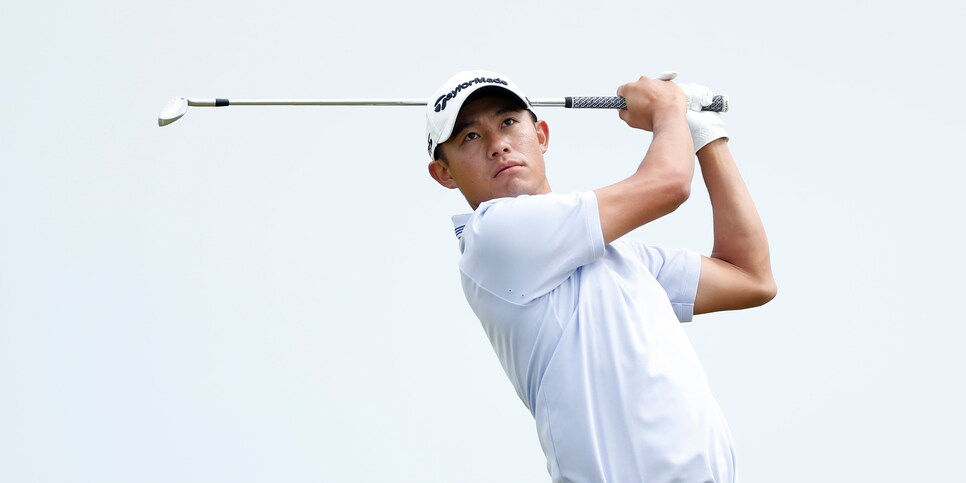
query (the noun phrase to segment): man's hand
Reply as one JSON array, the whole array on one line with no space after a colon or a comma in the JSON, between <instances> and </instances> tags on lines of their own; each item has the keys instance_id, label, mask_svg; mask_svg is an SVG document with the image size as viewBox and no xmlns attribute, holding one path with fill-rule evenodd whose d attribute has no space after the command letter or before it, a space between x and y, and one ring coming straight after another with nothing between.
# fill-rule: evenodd
<instances>
[{"instance_id":1,"label":"man's hand","mask_svg":"<svg viewBox=\"0 0 966 483\"><path fill-rule=\"evenodd\" d=\"M619 117L631 127L653 132L660 124L676 117L683 113L687 104L684 92L674 83L642 76L638 81L623 85L618 88L617 94L625 98L628 109L619 111Z\"/></svg>"},{"instance_id":2,"label":"man's hand","mask_svg":"<svg viewBox=\"0 0 966 483\"><path fill-rule=\"evenodd\" d=\"M708 87L692 83L680 85L687 98L687 119L696 153L712 141L722 138L728 139L728 135L722 117L718 112L708 111L702 111L702 107L710 105L713 99L713 93Z\"/></svg>"}]
</instances>

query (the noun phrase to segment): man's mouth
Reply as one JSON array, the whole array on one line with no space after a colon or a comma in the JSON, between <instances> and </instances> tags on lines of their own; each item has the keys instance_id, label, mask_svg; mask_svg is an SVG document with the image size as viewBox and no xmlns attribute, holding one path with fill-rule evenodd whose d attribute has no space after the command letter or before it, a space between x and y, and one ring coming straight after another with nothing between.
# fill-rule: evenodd
<instances>
[{"instance_id":1,"label":"man's mouth","mask_svg":"<svg viewBox=\"0 0 966 483\"><path fill-rule=\"evenodd\" d=\"M503 174L512 172L518 168L522 168L522 164L516 163L510 163L498 170L494 177L497 177Z\"/></svg>"}]
</instances>

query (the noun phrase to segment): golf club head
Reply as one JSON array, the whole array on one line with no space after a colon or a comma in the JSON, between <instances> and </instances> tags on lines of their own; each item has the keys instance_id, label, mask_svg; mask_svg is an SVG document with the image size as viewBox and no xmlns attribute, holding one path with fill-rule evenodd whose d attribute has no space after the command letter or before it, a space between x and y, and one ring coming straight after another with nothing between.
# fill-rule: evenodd
<instances>
[{"instance_id":1,"label":"golf club head","mask_svg":"<svg viewBox=\"0 0 966 483\"><path fill-rule=\"evenodd\" d=\"M181 118L186 112L188 105L187 99L184 97L178 97L173 99L164 107L159 115L158 122L159 127L162 127L172 123Z\"/></svg>"}]
</instances>

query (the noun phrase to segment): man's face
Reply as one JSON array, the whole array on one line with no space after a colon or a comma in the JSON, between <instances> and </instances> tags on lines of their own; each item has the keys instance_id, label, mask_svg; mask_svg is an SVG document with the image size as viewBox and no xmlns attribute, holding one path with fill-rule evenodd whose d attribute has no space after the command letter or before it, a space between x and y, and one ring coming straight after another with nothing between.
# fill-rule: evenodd
<instances>
[{"instance_id":1,"label":"man's face","mask_svg":"<svg viewBox=\"0 0 966 483\"><path fill-rule=\"evenodd\" d=\"M540 121L534 123L529 112L512 101L499 97L482 97L465 104L459 113L451 137L439 147L445 161L438 159L430 163L429 169L432 176L442 185L449 188L458 188L474 210L482 202L501 197L514 197L525 194L543 194L551 191L545 174L544 155L548 146L549 134L546 122Z\"/></svg>"}]
</instances>

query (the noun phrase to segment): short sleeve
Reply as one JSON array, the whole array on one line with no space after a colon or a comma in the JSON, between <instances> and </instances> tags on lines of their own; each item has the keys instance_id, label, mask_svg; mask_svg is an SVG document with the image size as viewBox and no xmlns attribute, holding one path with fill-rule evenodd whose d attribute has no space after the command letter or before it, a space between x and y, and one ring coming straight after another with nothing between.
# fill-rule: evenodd
<instances>
[{"instance_id":1,"label":"short sleeve","mask_svg":"<svg viewBox=\"0 0 966 483\"><path fill-rule=\"evenodd\" d=\"M601 231L596 197L592 191L583 193L532 195L494 200L480 205L461 231L464 248L460 264L461 271L482 288L509 302L522 305L551 291L580 267L601 257L604 252L603 236Z\"/></svg>"},{"instance_id":2,"label":"short sleeve","mask_svg":"<svg viewBox=\"0 0 966 483\"><path fill-rule=\"evenodd\" d=\"M638 243L632 243L636 253L668 295L676 315L681 322L688 322L692 320L698 282L700 277L701 261L700 254L691 250L681 249L666 249Z\"/></svg>"}]
</instances>

